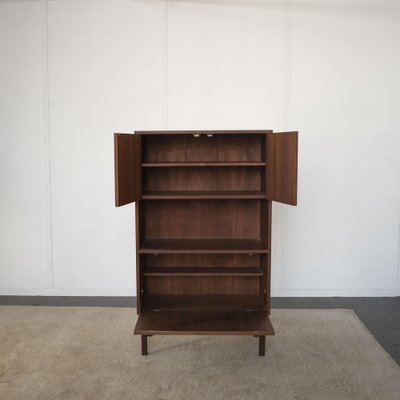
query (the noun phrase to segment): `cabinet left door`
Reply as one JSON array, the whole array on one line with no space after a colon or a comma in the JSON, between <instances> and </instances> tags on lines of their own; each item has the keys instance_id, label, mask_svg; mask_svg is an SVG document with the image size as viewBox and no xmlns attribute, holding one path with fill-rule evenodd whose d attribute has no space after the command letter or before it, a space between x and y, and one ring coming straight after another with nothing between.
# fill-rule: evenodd
<instances>
[{"instance_id":1,"label":"cabinet left door","mask_svg":"<svg viewBox=\"0 0 400 400\"><path fill-rule=\"evenodd\" d=\"M115 173L115 205L118 207L140 200L141 196L141 140L141 134L126 134L114 133L114 151Z\"/></svg>"}]
</instances>

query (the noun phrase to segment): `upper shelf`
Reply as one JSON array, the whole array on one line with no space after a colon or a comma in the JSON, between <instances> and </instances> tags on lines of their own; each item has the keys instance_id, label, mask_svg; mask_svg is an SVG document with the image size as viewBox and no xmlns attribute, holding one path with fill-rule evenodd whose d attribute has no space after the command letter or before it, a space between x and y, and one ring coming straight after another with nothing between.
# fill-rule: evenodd
<instances>
[{"instance_id":1,"label":"upper shelf","mask_svg":"<svg viewBox=\"0 0 400 400\"><path fill-rule=\"evenodd\" d=\"M180 199L184 200L197 199L266 199L266 194L261 191L231 191L225 190L227 191L148 191L143 193L142 198L145 200L167 200Z\"/></svg>"},{"instance_id":2,"label":"upper shelf","mask_svg":"<svg viewBox=\"0 0 400 400\"><path fill-rule=\"evenodd\" d=\"M145 162L147 163L142 163L142 167L259 167L266 166L266 162Z\"/></svg>"},{"instance_id":3,"label":"upper shelf","mask_svg":"<svg viewBox=\"0 0 400 400\"><path fill-rule=\"evenodd\" d=\"M184 171L190 171L202 176L210 173L214 174L218 172L227 173L260 174L262 182L267 188L267 199L293 205L297 205L297 156L298 132L287 132L273 133L269 131L265 131L249 135L244 130L242 134L227 134L234 132L226 131L225 135L217 135L210 137L215 131L197 133L190 136L187 131L175 136L173 132L155 132L143 135L115 134L114 138L115 162L115 206L120 206L141 200L142 190L171 190L173 187L159 187L162 182L162 177L151 177L155 187L142 187L142 178L160 171L176 171L182 175L182 185L191 180L184 176ZM248 187L244 186L236 187L229 179L224 187L217 186L219 190L234 189L238 190L249 189L257 190L264 187ZM195 190L209 190L215 188L203 187L194 187ZM186 186L183 190L194 190ZM197 182L197 177L192 181Z\"/></svg>"}]
</instances>

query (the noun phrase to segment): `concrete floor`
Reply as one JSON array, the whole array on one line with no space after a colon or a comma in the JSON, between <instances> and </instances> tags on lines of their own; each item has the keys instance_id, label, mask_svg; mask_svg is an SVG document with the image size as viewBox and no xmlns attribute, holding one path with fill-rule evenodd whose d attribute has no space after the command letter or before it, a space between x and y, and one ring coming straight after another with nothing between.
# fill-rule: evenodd
<instances>
[{"instance_id":1,"label":"concrete floor","mask_svg":"<svg viewBox=\"0 0 400 400\"><path fill-rule=\"evenodd\" d=\"M382 298L372 297L367 298L353 297L293 298L281 297L272 299L272 308L281 309L317 309L340 308L353 309L358 316L375 338L400 366L400 297L386 297ZM29 305L52 306L89 306L112 307L134 307L137 300L133 297L56 297L34 296L0 296L0 305Z\"/></svg>"},{"instance_id":2,"label":"concrete floor","mask_svg":"<svg viewBox=\"0 0 400 400\"><path fill-rule=\"evenodd\" d=\"M400 297L387 297L379 298L375 297L363 298L350 297L316 298L282 298L272 298L272 308L287 309L306 309L341 308L352 309L375 338L400 366Z\"/></svg>"}]
</instances>

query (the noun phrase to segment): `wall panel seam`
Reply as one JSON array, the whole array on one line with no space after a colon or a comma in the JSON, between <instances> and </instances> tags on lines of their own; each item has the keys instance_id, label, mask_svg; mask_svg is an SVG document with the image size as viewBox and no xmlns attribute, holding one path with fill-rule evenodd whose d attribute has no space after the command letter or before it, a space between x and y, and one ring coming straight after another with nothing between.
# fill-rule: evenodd
<instances>
[{"instance_id":1,"label":"wall panel seam","mask_svg":"<svg viewBox=\"0 0 400 400\"><path fill-rule=\"evenodd\" d=\"M163 16L163 29L161 29L161 51L162 65L161 69L162 91L161 95L162 97L162 112L161 110L163 129L167 130L169 125L169 106L168 102L169 94L169 81L168 77L169 73L168 48L168 0L164 0L164 6L165 8Z\"/></svg>"},{"instance_id":2,"label":"wall panel seam","mask_svg":"<svg viewBox=\"0 0 400 400\"><path fill-rule=\"evenodd\" d=\"M290 130L290 115L291 93L291 47L292 33L291 29L292 9L292 0L284 0L283 11L283 87L282 85L283 95L282 120L283 130ZM286 206L281 206L281 280L280 284L281 290L284 290L288 285L285 251L287 244L287 233L288 227Z\"/></svg>"},{"instance_id":3,"label":"wall panel seam","mask_svg":"<svg viewBox=\"0 0 400 400\"><path fill-rule=\"evenodd\" d=\"M42 39L42 71L43 93L43 123L44 171L45 218L46 230L46 274L47 288L54 288L54 268L53 245L53 233L51 183L51 157L50 134L50 111L49 88L48 57L48 17L47 0L42 0L41 5L42 19L41 17Z\"/></svg>"}]
</instances>

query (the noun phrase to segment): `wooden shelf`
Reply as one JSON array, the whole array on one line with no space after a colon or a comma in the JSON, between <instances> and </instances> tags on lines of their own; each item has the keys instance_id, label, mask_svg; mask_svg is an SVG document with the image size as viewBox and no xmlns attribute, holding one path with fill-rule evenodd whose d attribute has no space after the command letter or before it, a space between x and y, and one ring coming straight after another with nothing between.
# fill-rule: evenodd
<instances>
[{"instance_id":1,"label":"wooden shelf","mask_svg":"<svg viewBox=\"0 0 400 400\"><path fill-rule=\"evenodd\" d=\"M145 276L263 276L262 268L243 267L239 268L223 267L149 267L144 269L143 274Z\"/></svg>"},{"instance_id":2,"label":"wooden shelf","mask_svg":"<svg viewBox=\"0 0 400 400\"><path fill-rule=\"evenodd\" d=\"M186 199L265 199L267 195L263 192L259 191L150 191L143 193L142 198L145 200L157 200Z\"/></svg>"},{"instance_id":3,"label":"wooden shelf","mask_svg":"<svg viewBox=\"0 0 400 400\"><path fill-rule=\"evenodd\" d=\"M252 295L145 295L142 304L142 311L264 311L264 307L260 296Z\"/></svg>"},{"instance_id":4,"label":"wooden shelf","mask_svg":"<svg viewBox=\"0 0 400 400\"><path fill-rule=\"evenodd\" d=\"M238 239L156 239L145 239L139 248L139 253L144 254L185 254L255 254L268 253L268 249L266 249L266 244L260 240Z\"/></svg>"},{"instance_id":5,"label":"wooden shelf","mask_svg":"<svg viewBox=\"0 0 400 400\"><path fill-rule=\"evenodd\" d=\"M142 163L142 167L201 167L259 167L266 166L266 162L154 162L156 163L150 162Z\"/></svg>"},{"instance_id":6,"label":"wooden shelf","mask_svg":"<svg viewBox=\"0 0 400 400\"><path fill-rule=\"evenodd\" d=\"M252 335L256 336L261 335L274 335L274 330L268 317L262 312L227 312L193 311L187 312L177 311L155 312L148 311L140 314L134 331L135 334L150 335L156 334L173 335L183 334L200 335Z\"/></svg>"}]
</instances>

